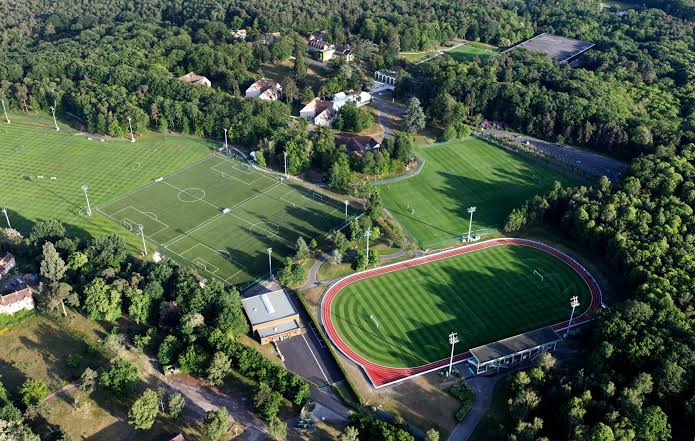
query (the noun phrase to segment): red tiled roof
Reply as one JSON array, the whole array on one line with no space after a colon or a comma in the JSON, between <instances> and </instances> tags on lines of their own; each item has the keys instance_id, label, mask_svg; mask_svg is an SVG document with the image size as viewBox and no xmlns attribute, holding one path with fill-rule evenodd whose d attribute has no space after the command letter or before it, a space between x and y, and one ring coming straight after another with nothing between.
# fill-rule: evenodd
<instances>
[{"instance_id":1,"label":"red tiled roof","mask_svg":"<svg viewBox=\"0 0 695 441\"><path fill-rule=\"evenodd\" d=\"M0 297L0 306L8 306L14 304L23 300L26 298L33 298L32 290L29 288L25 288L23 289Z\"/></svg>"}]
</instances>

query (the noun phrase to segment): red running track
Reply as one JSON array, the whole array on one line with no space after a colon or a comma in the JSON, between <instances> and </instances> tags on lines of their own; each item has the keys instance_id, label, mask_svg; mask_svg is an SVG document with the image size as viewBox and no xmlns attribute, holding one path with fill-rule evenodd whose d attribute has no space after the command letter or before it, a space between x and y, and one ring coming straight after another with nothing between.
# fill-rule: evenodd
<instances>
[{"instance_id":1,"label":"red running track","mask_svg":"<svg viewBox=\"0 0 695 441\"><path fill-rule=\"evenodd\" d=\"M591 320L596 311L602 307L601 289L596 281L583 266L569 256L554 248L542 243L525 239L509 238L494 239L441 252L365 271L348 276L340 280L329 288L321 301L320 314L323 326L334 345L347 357L362 367L375 388L380 388L416 376L439 369L448 365L449 359L444 359L420 366L407 368L397 368L380 365L369 361L357 354L339 336L332 321L331 306L333 301L343 288L357 281L383 274L432 262L499 245L520 245L532 247L548 253L558 258L573 268L586 283L591 292L591 304L586 311L572 320L572 327L584 324ZM568 328L568 320L551 326L556 332ZM454 355L454 361L459 362L471 357L470 352Z\"/></svg>"}]
</instances>

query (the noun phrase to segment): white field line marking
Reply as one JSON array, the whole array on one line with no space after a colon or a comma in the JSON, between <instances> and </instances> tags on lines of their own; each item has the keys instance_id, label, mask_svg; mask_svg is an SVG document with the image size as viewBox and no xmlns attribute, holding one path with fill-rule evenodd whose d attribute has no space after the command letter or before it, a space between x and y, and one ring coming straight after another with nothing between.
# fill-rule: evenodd
<instances>
[{"instance_id":1,"label":"white field line marking","mask_svg":"<svg viewBox=\"0 0 695 441\"><path fill-rule=\"evenodd\" d=\"M302 334L302 338L304 339L306 345L315 361L321 372L326 382L330 384L330 382L327 377L318 360L313 351L308 343L304 334Z\"/></svg>"},{"instance_id":2,"label":"white field line marking","mask_svg":"<svg viewBox=\"0 0 695 441\"><path fill-rule=\"evenodd\" d=\"M163 181L163 183L169 186L189 195L197 200L201 202L203 202L219 210L223 209L222 208L217 206L206 200L198 197L192 194L187 191L165 181Z\"/></svg>"},{"instance_id":3,"label":"white field line marking","mask_svg":"<svg viewBox=\"0 0 695 441\"><path fill-rule=\"evenodd\" d=\"M225 215L221 212L213 217L208 219L186 231L182 234L176 237L170 241L164 244L167 248L183 238L188 236L192 233L221 217Z\"/></svg>"},{"instance_id":4,"label":"white field line marking","mask_svg":"<svg viewBox=\"0 0 695 441\"><path fill-rule=\"evenodd\" d=\"M275 237L278 239L291 246L292 244L291 242L275 233L274 233L259 226L257 225L265 222L263 221L257 223L253 223L237 215L232 212L231 212L227 214L229 214L242 221L248 224L253 228L257 228L260 230L264 231L271 236Z\"/></svg>"},{"instance_id":5,"label":"white field line marking","mask_svg":"<svg viewBox=\"0 0 695 441\"><path fill-rule=\"evenodd\" d=\"M224 259L230 261L230 263L232 263L236 266L242 269L246 269L246 266L238 262L232 258L231 257L227 257L222 254L218 251L214 249L203 243L200 242L198 243L182 253L182 254L186 254L194 248L201 246L206 248L211 252L220 256Z\"/></svg>"}]
</instances>

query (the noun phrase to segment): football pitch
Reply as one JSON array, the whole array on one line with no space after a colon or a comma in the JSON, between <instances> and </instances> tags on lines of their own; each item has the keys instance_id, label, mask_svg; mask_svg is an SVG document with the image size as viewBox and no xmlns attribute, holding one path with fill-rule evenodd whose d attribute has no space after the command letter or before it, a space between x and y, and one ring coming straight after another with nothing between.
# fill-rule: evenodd
<instances>
[{"instance_id":1,"label":"football pitch","mask_svg":"<svg viewBox=\"0 0 695 441\"><path fill-rule=\"evenodd\" d=\"M509 212L536 194L549 190L555 180L571 185L576 181L541 163L503 149L474 137L458 141L430 146L417 146L416 153L425 163L420 173L416 176L396 182L385 184L381 188L385 205L416 240L421 248L425 249L458 241L467 234L469 219L467 208L473 206L478 207L473 217L473 232L481 235L501 229Z\"/></svg>"},{"instance_id":2,"label":"football pitch","mask_svg":"<svg viewBox=\"0 0 695 441\"><path fill-rule=\"evenodd\" d=\"M268 248L272 248L273 268L279 270L279 257L293 255L295 240L301 235L307 242L315 238L319 240L333 230L344 226L347 220L358 213L349 210L346 217L344 204L285 180L277 175L254 168L245 163L214 154L164 177L157 178L147 185L99 207L99 211L133 234L140 234L140 225L147 239L158 245L160 252L180 262L194 266L203 277L216 279L227 284L245 284L268 274Z\"/></svg>"},{"instance_id":3,"label":"football pitch","mask_svg":"<svg viewBox=\"0 0 695 441\"><path fill-rule=\"evenodd\" d=\"M351 352L370 363L391 368L411 368L449 358L451 347L448 343L448 334L457 331L460 341L454 354L462 354L471 348L568 320L570 314L569 301L572 296L578 296L580 303L574 318L596 306L588 284L580 273L567 262L546 251L531 246L493 241L471 246L480 248L443 258L420 259L420 263L397 264L384 272L374 271L366 277L355 277L330 293L329 306L322 306L323 316L330 315L329 334L332 329Z\"/></svg>"}]
</instances>

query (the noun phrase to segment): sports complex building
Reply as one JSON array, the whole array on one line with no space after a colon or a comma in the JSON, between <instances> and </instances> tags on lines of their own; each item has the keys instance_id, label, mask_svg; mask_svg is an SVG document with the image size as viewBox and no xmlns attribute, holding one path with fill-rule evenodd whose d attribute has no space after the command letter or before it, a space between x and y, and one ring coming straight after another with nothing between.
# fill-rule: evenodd
<instances>
[{"instance_id":1,"label":"sports complex building","mask_svg":"<svg viewBox=\"0 0 695 441\"><path fill-rule=\"evenodd\" d=\"M484 374L491 370L498 372L503 368L508 368L527 360L531 360L543 353L554 350L561 337L550 327L546 327L502 340L470 349L472 357L467 361L475 367L475 374Z\"/></svg>"},{"instance_id":2,"label":"sports complex building","mask_svg":"<svg viewBox=\"0 0 695 441\"><path fill-rule=\"evenodd\" d=\"M554 60L561 62L567 62L593 47L594 43L584 41L560 36L546 33L541 33L504 51L504 53L521 48L533 51L544 53Z\"/></svg>"},{"instance_id":3,"label":"sports complex building","mask_svg":"<svg viewBox=\"0 0 695 441\"><path fill-rule=\"evenodd\" d=\"M283 340L303 333L304 329L298 313L290 301L288 295L284 290L281 289L276 291L262 294L242 299L242 304L251 325L252 332L258 336L261 344Z\"/></svg>"}]
</instances>

